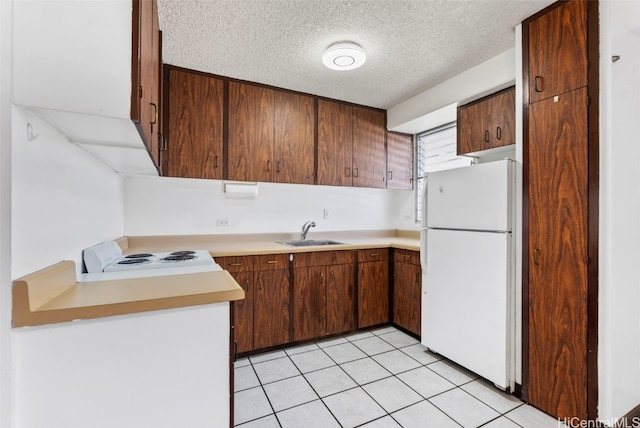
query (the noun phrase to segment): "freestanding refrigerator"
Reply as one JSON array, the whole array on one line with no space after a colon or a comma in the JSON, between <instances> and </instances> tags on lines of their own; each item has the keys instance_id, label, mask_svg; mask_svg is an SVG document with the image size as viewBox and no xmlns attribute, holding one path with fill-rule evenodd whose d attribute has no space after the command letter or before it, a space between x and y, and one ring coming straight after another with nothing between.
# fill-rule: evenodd
<instances>
[{"instance_id":1,"label":"freestanding refrigerator","mask_svg":"<svg viewBox=\"0 0 640 428\"><path fill-rule=\"evenodd\" d=\"M442 355L492 382L501 389L513 390L515 375L514 349L515 337L515 258L512 229L513 219L512 194L514 186L513 161L507 159L460 168L429 173L426 178L421 236L422 282L422 343L431 350Z\"/></svg>"}]
</instances>

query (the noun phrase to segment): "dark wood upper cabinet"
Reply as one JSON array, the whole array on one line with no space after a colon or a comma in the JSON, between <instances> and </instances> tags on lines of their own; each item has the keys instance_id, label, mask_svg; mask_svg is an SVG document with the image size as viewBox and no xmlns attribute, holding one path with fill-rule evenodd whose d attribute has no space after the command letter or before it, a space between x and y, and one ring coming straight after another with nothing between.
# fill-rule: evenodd
<instances>
[{"instance_id":1,"label":"dark wood upper cabinet","mask_svg":"<svg viewBox=\"0 0 640 428\"><path fill-rule=\"evenodd\" d=\"M166 168L163 174L168 176L210 179L223 179L223 115L224 81L201 73L183 71L172 68L167 71L168 89L168 97L167 110L168 122L165 134L167 139Z\"/></svg>"},{"instance_id":2,"label":"dark wood upper cabinet","mask_svg":"<svg viewBox=\"0 0 640 428\"><path fill-rule=\"evenodd\" d=\"M413 187L413 139L412 135L393 132L387 132L387 189L411 190Z\"/></svg>"},{"instance_id":3,"label":"dark wood upper cabinet","mask_svg":"<svg viewBox=\"0 0 640 428\"><path fill-rule=\"evenodd\" d=\"M229 82L229 98L228 177L233 180L310 184L314 183L314 143L315 124L313 97L282 91L278 91L270 88L236 82Z\"/></svg>"},{"instance_id":4,"label":"dark wood upper cabinet","mask_svg":"<svg viewBox=\"0 0 640 428\"><path fill-rule=\"evenodd\" d=\"M318 99L318 171L317 184L328 185L352 186L352 130L351 105Z\"/></svg>"},{"instance_id":5,"label":"dark wood upper cabinet","mask_svg":"<svg viewBox=\"0 0 640 428\"><path fill-rule=\"evenodd\" d=\"M135 122L156 167L160 165L159 141L160 93L160 37L159 24L156 0L132 0L132 17L133 21L132 30L132 79L131 118Z\"/></svg>"},{"instance_id":6,"label":"dark wood upper cabinet","mask_svg":"<svg viewBox=\"0 0 640 428\"><path fill-rule=\"evenodd\" d=\"M365 108L327 100L318 99L318 184L346 186L384 188L386 184L385 155L385 111Z\"/></svg>"},{"instance_id":7,"label":"dark wood upper cabinet","mask_svg":"<svg viewBox=\"0 0 640 428\"><path fill-rule=\"evenodd\" d=\"M355 187L365 187L384 188L386 183L385 152L385 125L386 115L384 111L353 106L352 111L353 117L352 121L353 125L352 172L353 177L352 184Z\"/></svg>"},{"instance_id":8,"label":"dark wood upper cabinet","mask_svg":"<svg viewBox=\"0 0 640 428\"><path fill-rule=\"evenodd\" d=\"M269 88L235 82L229 82L229 122L228 161L229 179L233 180L254 181L272 181L273 172L275 165L273 142L274 138L274 109L275 91Z\"/></svg>"},{"instance_id":9,"label":"dark wood upper cabinet","mask_svg":"<svg viewBox=\"0 0 640 428\"><path fill-rule=\"evenodd\" d=\"M315 140L315 109L313 97L277 90L275 98L275 127L274 131L275 173L273 181L281 183L314 184L315 178L314 156Z\"/></svg>"},{"instance_id":10,"label":"dark wood upper cabinet","mask_svg":"<svg viewBox=\"0 0 640 428\"><path fill-rule=\"evenodd\" d=\"M503 146L515 144L515 88L513 87L476 101L470 104L462 106L457 109L457 154L468 154Z\"/></svg>"},{"instance_id":11,"label":"dark wood upper cabinet","mask_svg":"<svg viewBox=\"0 0 640 428\"><path fill-rule=\"evenodd\" d=\"M528 35L529 53L528 57L529 104L575 89L586 86L588 79L587 72L588 64L587 41L587 1L577 0L573 0L565 2L528 23Z\"/></svg>"}]
</instances>

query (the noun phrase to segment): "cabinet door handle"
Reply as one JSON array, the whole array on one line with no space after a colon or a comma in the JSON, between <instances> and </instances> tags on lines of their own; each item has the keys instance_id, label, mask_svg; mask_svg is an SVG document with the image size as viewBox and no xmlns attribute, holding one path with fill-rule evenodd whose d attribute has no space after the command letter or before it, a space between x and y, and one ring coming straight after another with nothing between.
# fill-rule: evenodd
<instances>
[{"instance_id":1,"label":"cabinet door handle","mask_svg":"<svg viewBox=\"0 0 640 428\"><path fill-rule=\"evenodd\" d=\"M392 180L393 179L392 176L392 171L388 171L388 180Z\"/></svg>"},{"instance_id":2,"label":"cabinet door handle","mask_svg":"<svg viewBox=\"0 0 640 428\"><path fill-rule=\"evenodd\" d=\"M544 89L543 84L544 83L543 78L542 76L535 76L534 81L534 88L535 92L543 92Z\"/></svg>"},{"instance_id":3,"label":"cabinet door handle","mask_svg":"<svg viewBox=\"0 0 640 428\"><path fill-rule=\"evenodd\" d=\"M484 140L487 144L489 141L489 131L487 130L486 131L485 129Z\"/></svg>"},{"instance_id":4,"label":"cabinet door handle","mask_svg":"<svg viewBox=\"0 0 640 428\"><path fill-rule=\"evenodd\" d=\"M277 161L276 166L276 172L278 172L278 174L281 170L281 161Z\"/></svg>"},{"instance_id":5,"label":"cabinet door handle","mask_svg":"<svg viewBox=\"0 0 640 428\"><path fill-rule=\"evenodd\" d=\"M379 255L379 253L372 253L371 252L370 257L378 257Z\"/></svg>"},{"instance_id":6,"label":"cabinet door handle","mask_svg":"<svg viewBox=\"0 0 640 428\"><path fill-rule=\"evenodd\" d=\"M350 167L346 167L345 170L345 175L348 177L352 176L351 175L351 169Z\"/></svg>"},{"instance_id":7,"label":"cabinet door handle","mask_svg":"<svg viewBox=\"0 0 640 428\"><path fill-rule=\"evenodd\" d=\"M353 176L356 177L358 177L358 168L354 168L353 170L354 172Z\"/></svg>"},{"instance_id":8,"label":"cabinet door handle","mask_svg":"<svg viewBox=\"0 0 640 428\"><path fill-rule=\"evenodd\" d=\"M271 172L271 162L269 159L267 162L267 171L270 172Z\"/></svg>"},{"instance_id":9,"label":"cabinet door handle","mask_svg":"<svg viewBox=\"0 0 640 428\"><path fill-rule=\"evenodd\" d=\"M217 154L214 158L214 168L218 168L218 156Z\"/></svg>"},{"instance_id":10,"label":"cabinet door handle","mask_svg":"<svg viewBox=\"0 0 640 428\"><path fill-rule=\"evenodd\" d=\"M320 274L320 283L323 284L324 282L324 274L322 271Z\"/></svg>"},{"instance_id":11,"label":"cabinet door handle","mask_svg":"<svg viewBox=\"0 0 640 428\"><path fill-rule=\"evenodd\" d=\"M158 120L158 108L156 104L154 103L150 103L150 105L154 107L154 113L152 116L152 121L149 123L152 125L156 124Z\"/></svg>"},{"instance_id":12,"label":"cabinet door handle","mask_svg":"<svg viewBox=\"0 0 640 428\"><path fill-rule=\"evenodd\" d=\"M536 248L535 250L534 248L534 264L536 265L540 265L540 250Z\"/></svg>"},{"instance_id":13,"label":"cabinet door handle","mask_svg":"<svg viewBox=\"0 0 640 428\"><path fill-rule=\"evenodd\" d=\"M404 259L406 260L410 260L411 258L411 256L409 255L404 255Z\"/></svg>"},{"instance_id":14,"label":"cabinet door handle","mask_svg":"<svg viewBox=\"0 0 640 428\"><path fill-rule=\"evenodd\" d=\"M242 266L242 263L230 263L229 266L235 267Z\"/></svg>"},{"instance_id":15,"label":"cabinet door handle","mask_svg":"<svg viewBox=\"0 0 640 428\"><path fill-rule=\"evenodd\" d=\"M497 127L496 130L496 137L499 141L500 139L501 141L502 133L501 127Z\"/></svg>"},{"instance_id":16,"label":"cabinet door handle","mask_svg":"<svg viewBox=\"0 0 640 428\"><path fill-rule=\"evenodd\" d=\"M270 264L275 264L279 262L276 260L270 260L265 263Z\"/></svg>"}]
</instances>

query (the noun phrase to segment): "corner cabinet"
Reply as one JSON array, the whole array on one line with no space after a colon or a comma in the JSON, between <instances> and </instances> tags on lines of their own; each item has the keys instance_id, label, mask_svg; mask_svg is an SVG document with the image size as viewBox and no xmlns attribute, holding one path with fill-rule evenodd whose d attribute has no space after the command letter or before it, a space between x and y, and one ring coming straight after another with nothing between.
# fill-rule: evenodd
<instances>
[{"instance_id":1,"label":"corner cabinet","mask_svg":"<svg viewBox=\"0 0 640 428\"><path fill-rule=\"evenodd\" d=\"M400 249L393 249L393 256L394 264L393 273L393 323L419 336L421 333L421 311L422 289L422 277L419 251L415 251Z\"/></svg>"},{"instance_id":2,"label":"corner cabinet","mask_svg":"<svg viewBox=\"0 0 640 428\"><path fill-rule=\"evenodd\" d=\"M377 248L375 249L358 250L358 328L362 328L389 322L390 303L389 294L389 248Z\"/></svg>"},{"instance_id":3,"label":"corner cabinet","mask_svg":"<svg viewBox=\"0 0 640 428\"><path fill-rule=\"evenodd\" d=\"M223 179L223 123L224 81L204 74L166 67L164 76L167 99L165 107L166 125L164 133L167 147L164 153L166 167L162 175L174 177L182 177L208 179Z\"/></svg>"},{"instance_id":4,"label":"corner cabinet","mask_svg":"<svg viewBox=\"0 0 640 428\"><path fill-rule=\"evenodd\" d=\"M384 188L386 184L385 155L385 135L386 117L384 111L370 108L360 107L344 103L318 99L318 159L317 184L327 185Z\"/></svg>"},{"instance_id":5,"label":"corner cabinet","mask_svg":"<svg viewBox=\"0 0 640 428\"><path fill-rule=\"evenodd\" d=\"M355 329L356 323L355 256L355 251L330 251L326 252L300 253L293 255L294 276L292 313L293 323L293 340L298 341L324 337L328 335L346 332Z\"/></svg>"},{"instance_id":6,"label":"corner cabinet","mask_svg":"<svg viewBox=\"0 0 640 428\"><path fill-rule=\"evenodd\" d=\"M515 144L515 88L511 87L487 97L457 108L457 155L475 153L494 148Z\"/></svg>"},{"instance_id":7,"label":"corner cabinet","mask_svg":"<svg viewBox=\"0 0 640 428\"><path fill-rule=\"evenodd\" d=\"M413 187L413 135L394 132L387 132L387 189L411 190Z\"/></svg>"},{"instance_id":8,"label":"corner cabinet","mask_svg":"<svg viewBox=\"0 0 640 428\"><path fill-rule=\"evenodd\" d=\"M245 300L233 302L233 326L236 345L236 352L240 353L277 346L291 342L289 325L290 287L290 280L288 255L284 254L270 255L226 257L216 257L216 261L223 269L228 270L245 292Z\"/></svg>"},{"instance_id":9,"label":"corner cabinet","mask_svg":"<svg viewBox=\"0 0 640 428\"><path fill-rule=\"evenodd\" d=\"M231 81L229 85L229 101L228 178L233 180L307 184L314 184L314 139L315 129L313 97L284 91L279 91L266 87Z\"/></svg>"}]
</instances>

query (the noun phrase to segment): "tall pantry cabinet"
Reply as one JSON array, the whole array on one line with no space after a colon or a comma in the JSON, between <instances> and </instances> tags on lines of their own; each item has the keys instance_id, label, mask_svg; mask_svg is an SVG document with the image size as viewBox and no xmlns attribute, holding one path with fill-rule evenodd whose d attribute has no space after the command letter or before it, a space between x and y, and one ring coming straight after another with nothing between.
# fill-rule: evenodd
<instances>
[{"instance_id":1,"label":"tall pantry cabinet","mask_svg":"<svg viewBox=\"0 0 640 428\"><path fill-rule=\"evenodd\" d=\"M536 407L558 418L596 419L597 413L597 193L598 141L597 109L598 99L597 76L597 56L591 60L595 67L588 68L592 46L597 44L597 2L580 0L557 3L523 22L524 94L524 218L523 297L524 330L523 339L523 397Z\"/></svg>"}]
</instances>

